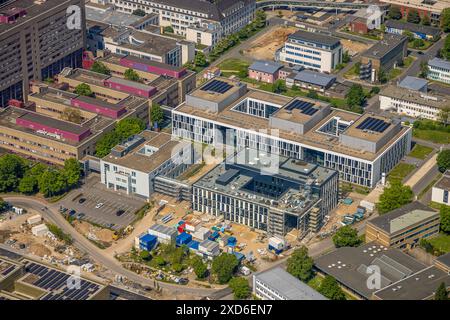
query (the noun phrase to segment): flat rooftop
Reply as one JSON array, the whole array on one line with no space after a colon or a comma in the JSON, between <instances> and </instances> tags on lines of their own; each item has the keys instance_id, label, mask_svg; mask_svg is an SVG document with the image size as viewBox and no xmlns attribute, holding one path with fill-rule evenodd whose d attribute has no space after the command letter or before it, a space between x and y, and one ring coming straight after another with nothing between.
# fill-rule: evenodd
<instances>
[{"instance_id":1,"label":"flat rooftop","mask_svg":"<svg viewBox=\"0 0 450 320\"><path fill-rule=\"evenodd\" d=\"M123 13L115 10L107 9L111 6L105 6L94 3L88 2L86 5L86 19L89 20L115 26L131 26L143 20L150 18L150 15L143 17L135 15ZM152 13L151 15L157 15Z\"/></svg>"},{"instance_id":2,"label":"flat rooftop","mask_svg":"<svg viewBox=\"0 0 450 320\"><path fill-rule=\"evenodd\" d=\"M309 32L307 31L299 30L294 33L288 36L289 39L293 39L316 43L325 45L330 46L338 45L340 43L340 39L335 37L322 34L318 33Z\"/></svg>"},{"instance_id":3,"label":"flat rooftop","mask_svg":"<svg viewBox=\"0 0 450 320\"><path fill-rule=\"evenodd\" d=\"M280 138L299 143L368 160L374 160L397 139L411 129L407 127L401 127L400 132L390 131L394 130L395 125L391 125L382 132L371 132L362 130L355 128L369 116L368 114L362 115L338 109L331 108L331 112L320 120L309 130L301 134L297 133L293 131L276 128L271 128L269 119L255 116L242 112L233 109L242 101L249 98L261 101L271 105L276 105L282 108L286 108L292 100L299 99L310 102L317 106L323 106L327 103L302 97L294 98L254 89L247 89L247 92L240 98L230 103L220 112L215 112L199 108L195 105L189 105L187 101L178 106L173 112L177 113L181 113L214 121L227 125L234 126L253 131L263 129L267 130L267 134L279 135ZM351 147L340 142L338 137L331 137L330 135L317 131L330 121L337 118L350 124L344 133L362 139L366 139L370 141L381 141L387 134L392 134L392 137L378 149L376 153ZM223 94L218 94L210 93L197 89L189 95L210 101L221 102L228 98L233 90L237 91L239 87L235 86ZM292 116L285 112L280 109L272 116ZM391 124L390 119L372 115L370 116L384 121ZM236 83L231 80L219 77L217 79L231 84Z\"/></svg>"},{"instance_id":4,"label":"flat rooftop","mask_svg":"<svg viewBox=\"0 0 450 320\"><path fill-rule=\"evenodd\" d=\"M271 288L275 290L284 296L289 300L329 300L303 282L296 278L280 267L275 267L275 268L253 275L257 279L263 282Z\"/></svg>"},{"instance_id":5,"label":"flat rooftop","mask_svg":"<svg viewBox=\"0 0 450 320\"><path fill-rule=\"evenodd\" d=\"M446 70L450 70L450 61L444 60L445 59L436 58L436 57L428 61L428 65L433 67L440 68Z\"/></svg>"},{"instance_id":6,"label":"flat rooftop","mask_svg":"<svg viewBox=\"0 0 450 320\"><path fill-rule=\"evenodd\" d=\"M84 133L89 130L89 129L79 125L66 121L56 119L36 113L32 112L25 112L17 119L20 119L39 124L55 129L76 134L79 135Z\"/></svg>"},{"instance_id":7,"label":"flat rooftop","mask_svg":"<svg viewBox=\"0 0 450 320\"><path fill-rule=\"evenodd\" d=\"M435 91L427 93L422 92L418 91L412 90L398 86L393 85L389 85L380 92L380 96L385 96L397 99L411 102L432 107L439 109L445 108L450 101L450 97L442 94Z\"/></svg>"},{"instance_id":8,"label":"flat rooftop","mask_svg":"<svg viewBox=\"0 0 450 320\"><path fill-rule=\"evenodd\" d=\"M117 157L110 154L104 157L102 160L109 163L115 164L138 171L146 173L150 173L166 161L171 158L173 150L183 142L173 140L170 134L161 133L145 130L137 136L144 137L145 141L132 149L125 155L121 157ZM146 147L151 147L156 149L152 154L147 154L143 151Z\"/></svg>"},{"instance_id":9,"label":"flat rooftop","mask_svg":"<svg viewBox=\"0 0 450 320\"><path fill-rule=\"evenodd\" d=\"M21 265L11 260L4 259L0 257L0 282L9 276L17 270L21 268Z\"/></svg>"},{"instance_id":10,"label":"flat rooftop","mask_svg":"<svg viewBox=\"0 0 450 320\"><path fill-rule=\"evenodd\" d=\"M162 36L141 32L135 31L131 34L135 41L132 43L122 43L118 46L130 49L141 51L152 55L163 56L169 52L177 48L178 44L178 41L173 39Z\"/></svg>"},{"instance_id":11,"label":"flat rooftop","mask_svg":"<svg viewBox=\"0 0 450 320\"><path fill-rule=\"evenodd\" d=\"M416 201L402 207L387 213L379 216L373 219L368 222L390 234L398 233L420 222L429 220L434 217L439 217L439 212L435 211L427 206L417 201Z\"/></svg>"},{"instance_id":12,"label":"flat rooftop","mask_svg":"<svg viewBox=\"0 0 450 320\"><path fill-rule=\"evenodd\" d=\"M371 298L376 289L369 289L367 285L367 280L371 273L366 271L368 271L368 267L374 265L380 267L382 289L425 269L425 265L397 249L389 249L375 242L371 242L359 247L343 247L315 259L314 264L323 273L333 276L336 280L366 299Z\"/></svg>"},{"instance_id":13,"label":"flat rooftop","mask_svg":"<svg viewBox=\"0 0 450 320\"><path fill-rule=\"evenodd\" d=\"M383 39L379 41L374 45L363 53L362 56L371 58L376 59L382 59L385 55L393 50L405 40L408 38L400 35L390 34L384 34Z\"/></svg>"},{"instance_id":14,"label":"flat rooftop","mask_svg":"<svg viewBox=\"0 0 450 320\"><path fill-rule=\"evenodd\" d=\"M450 190L450 172L446 172L441 178L434 186L434 187L439 188L445 190Z\"/></svg>"},{"instance_id":15,"label":"flat rooftop","mask_svg":"<svg viewBox=\"0 0 450 320\"><path fill-rule=\"evenodd\" d=\"M439 13L444 9L448 7L450 7L450 0L432 0L428 1L420 0L382 0L382 2L387 3L388 3L400 6L411 7L423 10L429 10L433 12Z\"/></svg>"},{"instance_id":16,"label":"flat rooftop","mask_svg":"<svg viewBox=\"0 0 450 320\"><path fill-rule=\"evenodd\" d=\"M225 78L218 79L214 79L207 82L194 91L190 93L190 96L213 102L220 102L237 93L245 84L238 81Z\"/></svg>"}]
</instances>

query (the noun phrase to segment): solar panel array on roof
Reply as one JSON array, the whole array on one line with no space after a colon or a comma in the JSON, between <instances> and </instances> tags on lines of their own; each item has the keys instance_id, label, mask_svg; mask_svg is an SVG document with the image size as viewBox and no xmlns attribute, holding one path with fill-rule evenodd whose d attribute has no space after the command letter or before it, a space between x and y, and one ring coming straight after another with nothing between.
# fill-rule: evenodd
<instances>
[{"instance_id":1,"label":"solar panel array on roof","mask_svg":"<svg viewBox=\"0 0 450 320\"><path fill-rule=\"evenodd\" d=\"M7 268L1 273L3 275L1 276L6 276L15 269L15 266L13 265Z\"/></svg>"},{"instance_id":2,"label":"solar panel array on roof","mask_svg":"<svg viewBox=\"0 0 450 320\"><path fill-rule=\"evenodd\" d=\"M299 100L295 100L293 101L287 105L285 109L290 111L294 109L298 109L301 110L301 113L311 116L315 114L318 110L319 109L315 108L313 103L305 101Z\"/></svg>"},{"instance_id":3,"label":"solar panel array on roof","mask_svg":"<svg viewBox=\"0 0 450 320\"><path fill-rule=\"evenodd\" d=\"M67 284L70 276L72 275L31 262L26 265L26 272L36 275L39 279L34 282L33 285L51 292L42 297L42 300L85 300L89 298L100 289L100 286L92 282L81 279L79 288L69 288Z\"/></svg>"},{"instance_id":4,"label":"solar panel array on roof","mask_svg":"<svg viewBox=\"0 0 450 320\"><path fill-rule=\"evenodd\" d=\"M362 123L357 126L357 129L364 130L369 130L381 133L385 131L390 125L389 123L388 123L383 120L371 117L367 117Z\"/></svg>"},{"instance_id":5,"label":"solar panel array on roof","mask_svg":"<svg viewBox=\"0 0 450 320\"><path fill-rule=\"evenodd\" d=\"M223 94L232 88L232 85L229 84L223 81L218 80L214 80L212 81L201 88L202 91L209 91L218 93Z\"/></svg>"}]
</instances>

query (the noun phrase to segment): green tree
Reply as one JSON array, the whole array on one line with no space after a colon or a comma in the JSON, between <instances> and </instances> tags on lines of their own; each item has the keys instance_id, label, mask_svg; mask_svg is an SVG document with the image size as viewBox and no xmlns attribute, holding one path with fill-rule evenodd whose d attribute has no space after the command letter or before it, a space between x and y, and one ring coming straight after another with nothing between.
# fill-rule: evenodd
<instances>
[{"instance_id":1,"label":"green tree","mask_svg":"<svg viewBox=\"0 0 450 320\"><path fill-rule=\"evenodd\" d=\"M439 111L438 115L438 119L445 127L448 125L450 116L450 106L445 106Z\"/></svg>"},{"instance_id":2,"label":"green tree","mask_svg":"<svg viewBox=\"0 0 450 320\"><path fill-rule=\"evenodd\" d=\"M151 257L150 253L146 250L142 250L139 254L140 258L145 261L147 261L151 259Z\"/></svg>"},{"instance_id":3,"label":"green tree","mask_svg":"<svg viewBox=\"0 0 450 320\"><path fill-rule=\"evenodd\" d=\"M229 286L233 292L234 296L234 299L238 300L247 299L250 295L251 292L249 284L247 279L242 277L233 277L229 282Z\"/></svg>"},{"instance_id":4,"label":"green tree","mask_svg":"<svg viewBox=\"0 0 450 320\"><path fill-rule=\"evenodd\" d=\"M426 26L430 26L431 24L430 18L429 18L428 14L424 13L424 14L421 20L421 24Z\"/></svg>"},{"instance_id":5,"label":"green tree","mask_svg":"<svg viewBox=\"0 0 450 320\"><path fill-rule=\"evenodd\" d=\"M322 294L324 296L332 300L346 300L345 294L344 293L337 282L336 279L331 276L327 275L322 281L318 289L318 292Z\"/></svg>"},{"instance_id":6,"label":"green tree","mask_svg":"<svg viewBox=\"0 0 450 320\"><path fill-rule=\"evenodd\" d=\"M414 39L412 44L413 46L413 48L418 49L424 46L425 44L425 42L421 39Z\"/></svg>"},{"instance_id":7,"label":"green tree","mask_svg":"<svg viewBox=\"0 0 450 320\"><path fill-rule=\"evenodd\" d=\"M223 253L213 259L212 266L211 270L213 274L215 274L219 283L222 284L228 283L228 282L232 277L239 263L238 260L234 254Z\"/></svg>"},{"instance_id":8,"label":"green tree","mask_svg":"<svg viewBox=\"0 0 450 320\"><path fill-rule=\"evenodd\" d=\"M380 91L380 87L376 86L371 89L371 93L374 94L374 95L379 93Z\"/></svg>"},{"instance_id":9,"label":"green tree","mask_svg":"<svg viewBox=\"0 0 450 320\"><path fill-rule=\"evenodd\" d=\"M161 266L160 267L165 265L166 263L166 262L163 257L159 256L157 256L151 261L155 261L154 262L157 266Z\"/></svg>"},{"instance_id":10,"label":"green tree","mask_svg":"<svg viewBox=\"0 0 450 320\"><path fill-rule=\"evenodd\" d=\"M2 198L0 196L0 212L1 212L5 211L8 207L9 206L7 202Z\"/></svg>"},{"instance_id":11,"label":"green tree","mask_svg":"<svg viewBox=\"0 0 450 320\"><path fill-rule=\"evenodd\" d=\"M147 13L143 10L141 9L137 9L133 11L132 14L138 16L145 16L146 14Z\"/></svg>"},{"instance_id":12,"label":"green tree","mask_svg":"<svg viewBox=\"0 0 450 320\"><path fill-rule=\"evenodd\" d=\"M404 30L402 34L408 38L408 41L413 41L414 39L414 34L409 30Z\"/></svg>"},{"instance_id":13,"label":"green tree","mask_svg":"<svg viewBox=\"0 0 450 320\"><path fill-rule=\"evenodd\" d=\"M124 78L128 80L137 82L141 81L141 80L137 72L134 70L130 68L131 69L127 69L124 74Z\"/></svg>"},{"instance_id":14,"label":"green tree","mask_svg":"<svg viewBox=\"0 0 450 320\"><path fill-rule=\"evenodd\" d=\"M308 256L308 249L303 245L301 248L294 250L293 254L288 258L287 263L287 272L294 276L302 281L306 282L313 277L313 263L314 263L312 258Z\"/></svg>"},{"instance_id":15,"label":"green tree","mask_svg":"<svg viewBox=\"0 0 450 320\"><path fill-rule=\"evenodd\" d=\"M366 98L364 91L362 86L358 84L353 84L350 89L346 95L346 99L347 103L350 108L358 107L362 107L364 105Z\"/></svg>"},{"instance_id":16,"label":"green tree","mask_svg":"<svg viewBox=\"0 0 450 320\"><path fill-rule=\"evenodd\" d=\"M76 87L74 92L79 95L83 96L87 96L91 97L94 95L89 85L85 83L81 83Z\"/></svg>"},{"instance_id":17,"label":"green tree","mask_svg":"<svg viewBox=\"0 0 450 320\"><path fill-rule=\"evenodd\" d=\"M402 14L400 8L397 6L390 6L388 16L391 19L400 20L402 18Z\"/></svg>"},{"instance_id":18,"label":"green tree","mask_svg":"<svg viewBox=\"0 0 450 320\"><path fill-rule=\"evenodd\" d=\"M126 139L141 132L145 129L146 126L143 120L136 118L132 117L134 118L127 118L120 121L117 124L114 131L116 132L119 137L121 141Z\"/></svg>"},{"instance_id":19,"label":"green tree","mask_svg":"<svg viewBox=\"0 0 450 320\"><path fill-rule=\"evenodd\" d=\"M440 25L443 31L445 32L449 32L450 30L450 8L446 8L442 10L440 18Z\"/></svg>"},{"instance_id":20,"label":"green tree","mask_svg":"<svg viewBox=\"0 0 450 320\"><path fill-rule=\"evenodd\" d=\"M280 94L286 92L287 90L285 82L283 80L279 79L280 80L276 80L272 85L271 91L275 93Z\"/></svg>"},{"instance_id":21,"label":"green tree","mask_svg":"<svg viewBox=\"0 0 450 320\"><path fill-rule=\"evenodd\" d=\"M162 109L159 104L154 103L151 107L150 114L151 123L153 124L155 122L159 125L161 124L164 118L164 113Z\"/></svg>"},{"instance_id":22,"label":"green tree","mask_svg":"<svg viewBox=\"0 0 450 320\"><path fill-rule=\"evenodd\" d=\"M39 192L43 194L45 198L46 197L50 197L55 196L64 192L67 188L67 181L64 175L53 169L49 168L39 177L38 182Z\"/></svg>"},{"instance_id":23,"label":"green tree","mask_svg":"<svg viewBox=\"0 0 450 320\"><path fill-rule=\"evenodd\" d=\"M448 34L445 39L443 49L442 47L441 53L443 58L449 60L450 60L450 35Z\"/></svg>"},{"instance_id":24,"label":"green tree","mask_svg":"<svg viewBox=\"0 0 450 320\"><path fill-rule=\"evenodd\" d=\"M74 158L69 159L65 160L64 165L63 174L65 175L69 189L70 188L77 186L81 177L82 170L79 161Z\"/></svg>"},{"instance_id":25,"label":"green tree","mask_svg":"<svg viewBox=\"0 0 450 320\"><path fill-rule=\"evenodd\" d=\"M423 61L420 64L420 72L419 76L422 78L427 78L428 72L428 66L427 62Z\"/></svg>"},{"instance_id":26,"label":"green tree","mask_svg":"<svg viewBox=\"0 0 450 320\"><path fill-rule=\"evenodd\" d=\"M206 57L204 53L199 51L199 52L196 53L194 61L195 66L200 67L206 67L208 64Z\"/></svg>"},{"instance_id":27,"label":"green tree","mask_svg":"<svg viewBox=\"0 0 450 320\"><path fill-rule=\"evenodd\" d=\"M193 268L196 275L199 279L202 279L206 277L207 276L207 272L208 270L206 265L199 256L195 256L192 260L191 265Z\"/></svg>"},{"instance_id":28,"label":"green tree","mask_svg":"<svg viewBox=\"0 0 450 320\"><path fill-rule=\"evenodd\" d=\"M118 135L115 131L113 131L106 134L97 142L96 147L96 156L100 158L102 158L109 154L112 148L116 145L121 141L119 136Z\"/></svg>"},{"instance_id":29,"label":"green tree","mask_svg":"<svg viewBox=\"0 0 450 320\"><path fill-rule=\"evenodd\" d=\"M388 81L388 77L387 73L383 70L381 69L379 73L379 82L384 84L385 83Z\"/></svg>"},{"instance_id":30,"label":"green tree","mask_svg":"<svg viewBox=\"0 0 450 320\"><path fill-rule=\"evenodd\" d=\"M449 300L448 294L447 287L445 283L446 282L442 282L437 289L435 293L435 300Z\"/></svg>"},{"instance_id":31,"label":"green tree","mask_svg":"<svg viewBox=\"0 0 450 320\"><path fill-rule=\"evenodd\" d=\"M174 31L174 28L171 26L165 26L163 29L164 33L172 33L173 35Z\"/></svg>"},{"instance_id":32,"label":"green tree","mask_svg":"<svg viewBox=\"0 0 450 320\"><path fill-rule=\"evenodd\" d=\"M347 49L346 52L345 50L343 54L342 61L343 63L347 63L350 62L350 55Z\"/></svg>"},{"instance_id":33,"label":"green tree","mask_svg":"<svg viewBox=\"0 0 450 320\"><path fill-rule=\"evenodd\" d=\"M450 207L443 205L440 208L440 230L446 233L450 233Z\"/></svg>"},{"instance_id":34,"label":"green tree","mask_svg":"<svg viewBox=\"0 0 450 320\"><path fill-rule=\"evenodd\" d=\"M68 107L64 109L61 115L61 119L67 121L72 122L77 124L81 124L83 121L83 117L81 111L78 109Z\"/></svg>"},{"instance_id":35,"label":"green tree","mask_svg":"<svg viewBox=\"0 0 450 320\"><path fill-rule=\"evenodd\" d=\"M357 230L348 225L349 226L344 226L338 229L335 235L334 235L332 239L334 244L336 248L343 247L355 247L361 244L361 240L358 236Z\"/></svg>"},{"instance_id":36,"label":"green tree","mask_svg":"<svg viewBox=\"0 0 450 320\"><path fill-rule=\"evenodd\" d=\"M313 90L309 90L308 94L307 92L307 97L313 99L319 99L319 96L317 92Z\"/></svg>"},{"instance_id":37,"label":"green tree","mask_svg":"<svg viewBox=\"0 0 450 320\"><path fill-rule=\"evenodd\" d=\"M37 177L30 175L26 175L28 176L25 176L21 179L18 187L18 191L27 195L35 194L37 192L38 188L38 181Z\"/></svg>"},{"instance_id":38,"label":"green tree","mask_svg":"<svg viewBox=\"0 0 450 320\"><path fill-rule=\"evenodd\" d=\"M98 73L100 73L106 75L110 75L111 73L111 72L102 62L96 61L92 64L91 71Z\"/></svg>"},{"instance_id":39,"label":"green tree","mask_svg":"<svg viewBox=\"0 0 450 320\"><path fill-rule=\"evenodd\" d=\"M450 169L450 149L447 149L440 151L437 157L437 163L438 167L441 172L445 172L448 169Z\"/></svg>"},{"instance_id":40,"label":"green tree","mask_svg":"<svg viewBox=\"0 0 450 320\"><path fill-rule=\"evenodd\" d=\"M407 17L407 21L411 23L416 23L414 24L420 23L421 19L418 11L414 9L409 9L408 12Z\"/></svg>"},{"instance_id":41,"label":"green tree","mask_svg":"<svg viewBox=\"0 0 450 320\"><path fill-rule=\"evenodd\" d=\"M401 207L411 202L412 202L414 194L409 186L404 185L398 180L394 180L390 182L390 187L385 188L379 199L377 206L379 213L382 214L389 212L393 210Z\"/></svg>"},{"instance_id":42,"label":"green tree","mask_svg":"<svg viewBox=\"0 0 450 320\"><path fill-rule=\"evenodd\" d=\"M8 192L17 190L20 180L24 176L27 166L27 164L25 160L16 155L8 154L4 154L0 159L0 192Z\"/></svg>"}]
</instances>

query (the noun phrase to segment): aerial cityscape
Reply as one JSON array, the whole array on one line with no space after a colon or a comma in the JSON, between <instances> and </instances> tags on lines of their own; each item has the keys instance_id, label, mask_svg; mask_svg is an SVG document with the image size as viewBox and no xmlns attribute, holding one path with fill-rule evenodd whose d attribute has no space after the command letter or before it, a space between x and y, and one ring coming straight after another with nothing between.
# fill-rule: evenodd
<instances>
[{"instance_id":1,"label":"aerial cityscape","mask_svg":"<svg viewBox=\"0 0 450 320\"><path fill-rule=\"evenodd\" d=\"M273 311L269 300L450 300L450 0L0 0L0 302L23 300L96 300L197 301L203 305L222 300L223 314L268 315ZM194 306L188 302L174 310L175 314L207 317L221 310Z\"/></svg>"}]
</instances>

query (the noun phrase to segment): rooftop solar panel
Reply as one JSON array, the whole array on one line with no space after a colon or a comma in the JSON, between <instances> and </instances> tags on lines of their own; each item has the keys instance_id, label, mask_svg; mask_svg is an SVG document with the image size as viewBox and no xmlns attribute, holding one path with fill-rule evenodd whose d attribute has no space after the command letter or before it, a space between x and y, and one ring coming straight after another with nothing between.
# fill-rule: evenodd
<instances>
[{"instance_id":1,"label":"rooftop solar panel","mask_svg":"<svg viewBox=\"0 0 450 320\"><path fill-rule=\"evenodd\" d=\"M383 120L371 117L367 117L362 123L357 126L357 129L364 130L368 130L377 132L381 133L385 131L385 130L391 125Z\"/></svg>"},{"instance_id":2,"label":"rooftop solar panel","mask_svg":"<svg viewBox=\"0 0 450 320\"><path fill-rule=\"evenodd\" d=\"M223 94L232 88L232 85L229 84L223 81L217 80L213 80L201 88L202 91L209 91L218 93Z\"/></svg>"},{"instance_id":3,"label":"rooftop solar panel","mask_svg":"<svg viewBox=\"0 0 450 320\"><path fill-rule=\"evenodd\" d=\"M315 108L313 103L305 101L299 100L295 100L288 104L285 109L290 111L296 109L301 110L302 113L310 116L314 115L318 110L319 109Z\"/></svg>"},{"instance_id":4,"label":"rooftop solar panel","mask_svg":"<svg viewBox=\"0 0 450 320\"><path fill-rule=\"evenodd\" d=\"M11 271L15 269L15 266L10 266L10 267L3 271L2 274L4 276L8 275Z\"/></svg>"}]
</instances>

